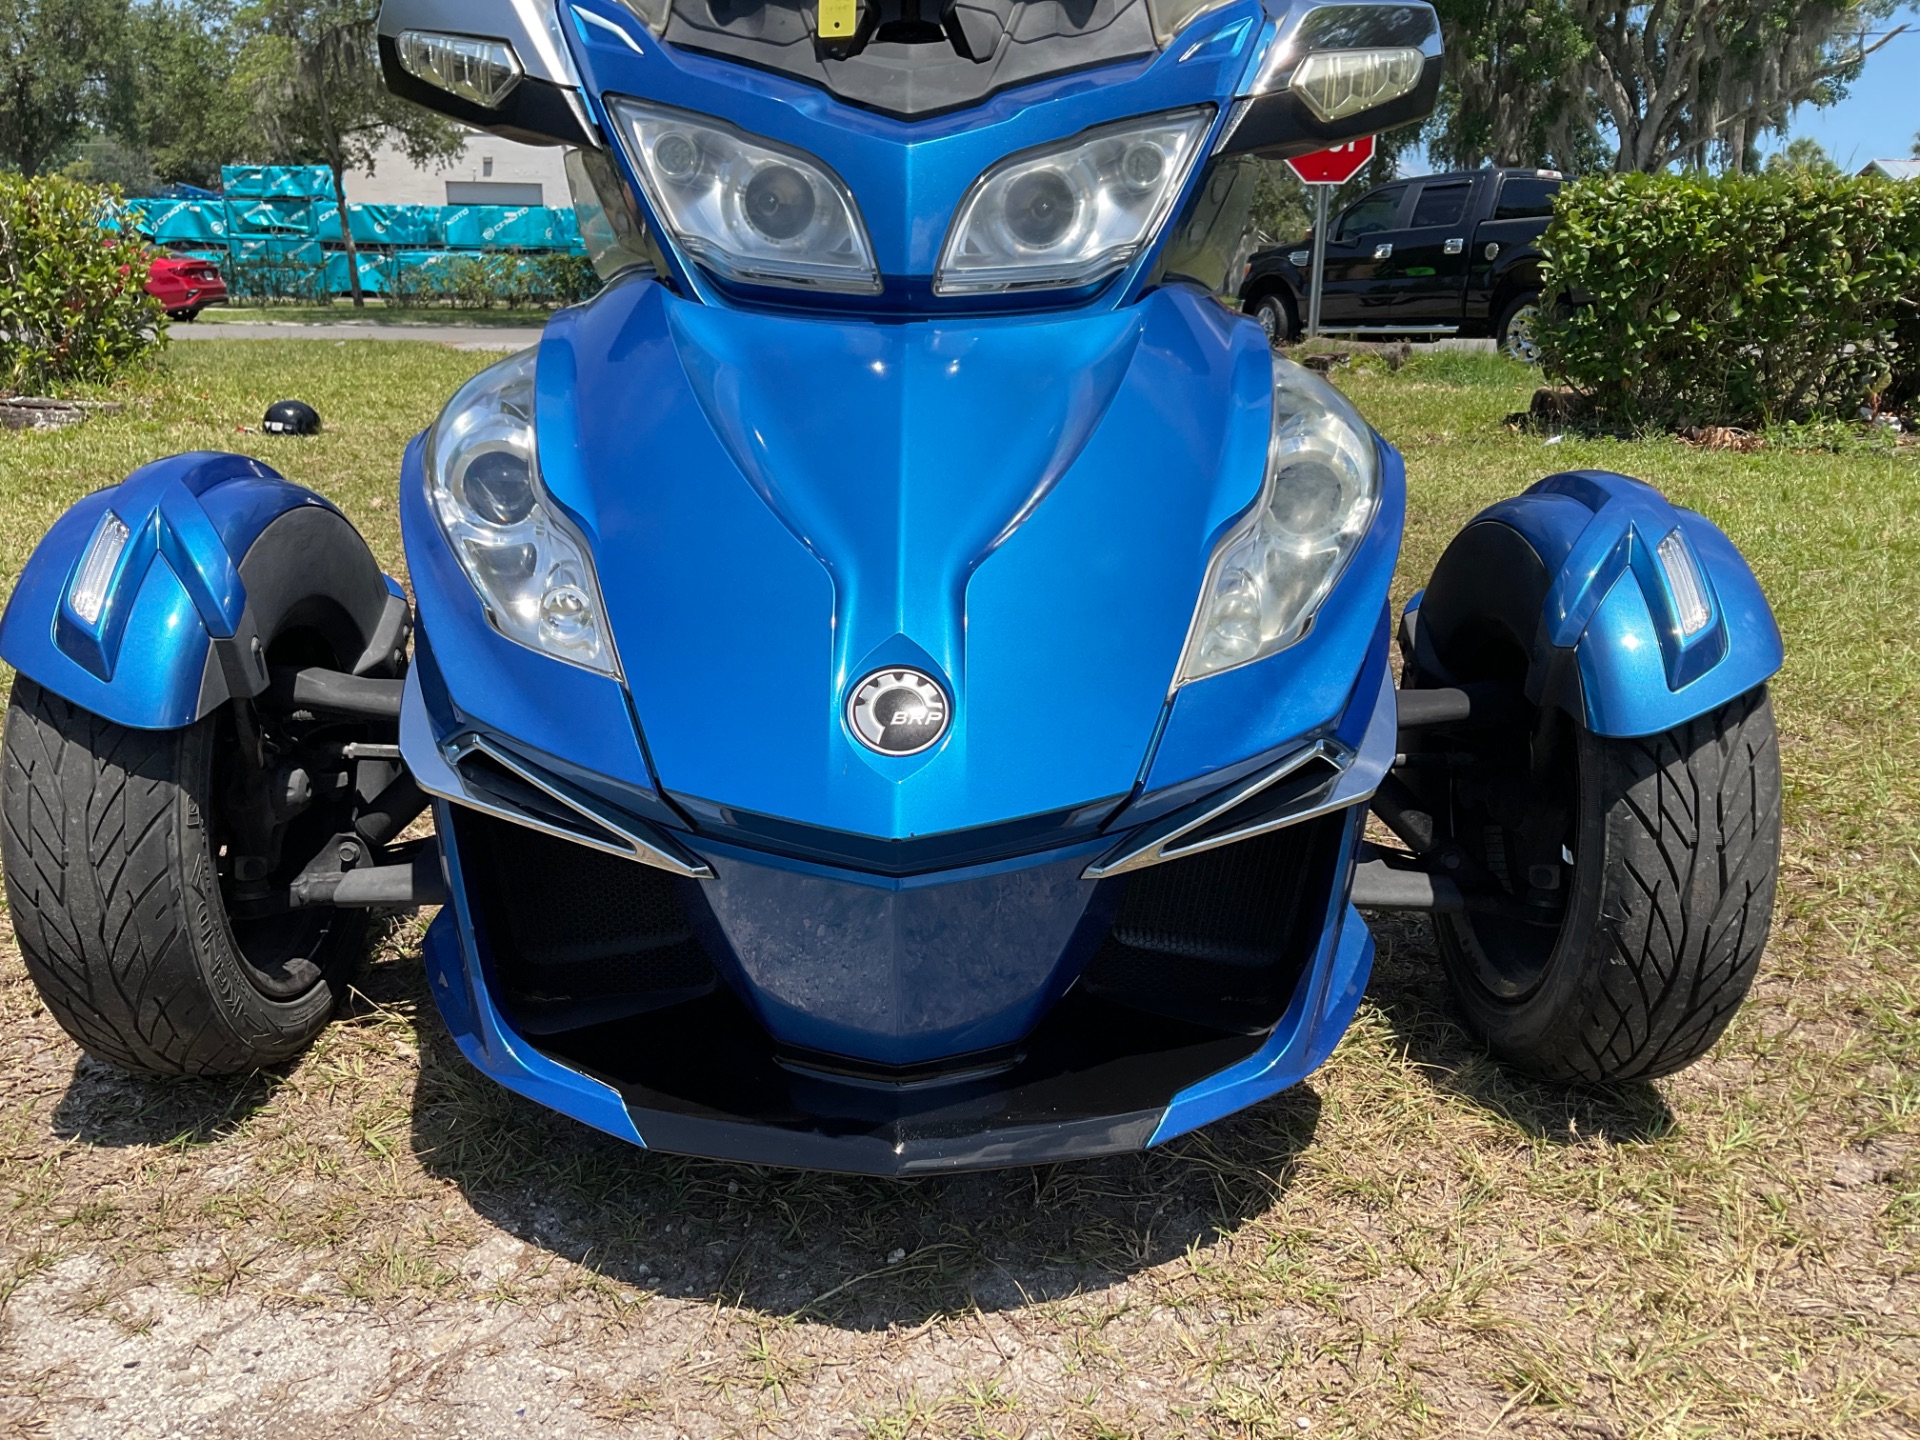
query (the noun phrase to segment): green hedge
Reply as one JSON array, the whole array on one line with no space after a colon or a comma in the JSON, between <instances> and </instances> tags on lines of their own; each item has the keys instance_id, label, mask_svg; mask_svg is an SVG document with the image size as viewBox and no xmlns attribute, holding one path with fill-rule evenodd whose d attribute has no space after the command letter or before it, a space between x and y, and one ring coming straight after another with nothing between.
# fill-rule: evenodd
<instances>
[{"instance_id":1,"label":"green hedge","mask_svg":"<svg viewBox=\"0 0 1920 1440\"><path fill-rule=\"evenodd\" d=\"M561 253L497 252L477 254L449 254L440 266L397 274L390 290L390 302L397 306L447 306L455 309L488 310L577 304L593 297L602 286L588 258Z\"/></svg>"},{"instance_id":2,"label":"green hedge","mask_svg":"<svg viewBox=\"0 0 1920 1440\"><path fill-rule=\"evenodd\" d=\"M1599 418L1625 425L1747 424L1855 415L1862 404L1910 400L1920 387L1920 318L1912 307L1920 295L1920 185L1792 173L1751 177L1614 175L1566 186L1545 239L1551 313L1541 326L1548 371L1589 397Z\"/></svg>"},{"instance_id":3,"label":"green hedge","mask_svg":"<svg viewBox=\"0 0 1920 1440\"><path fill-rule=\"evenodd\" d=\"M0 173L0 393L35 393L67 384L108 382L149 357L160 346L160 305L144 292L151 251L131 231L111 232L125 212L116 193L53 175L31 179Z\"/></svg>"},{"instance_id":4,"label":"green hedge","mask_svg":"<svg viewBox=\"0 0 1920 1440\"><path fill-rule=\"evenodd\" d=\"M417 251L394 257L363 249L360 261L383 267L378 279L362 268L363 291L396 307L441 307L463 310L542 308L581 303L597 294L602 285L587 257L558 253L491 252L479 253L434 252L432 266L415 263ZM320 263L289 256L233 258L219 262L235 303L328 304L343 296L344 256L337 253Z\"/></svg>"}]
</instances>

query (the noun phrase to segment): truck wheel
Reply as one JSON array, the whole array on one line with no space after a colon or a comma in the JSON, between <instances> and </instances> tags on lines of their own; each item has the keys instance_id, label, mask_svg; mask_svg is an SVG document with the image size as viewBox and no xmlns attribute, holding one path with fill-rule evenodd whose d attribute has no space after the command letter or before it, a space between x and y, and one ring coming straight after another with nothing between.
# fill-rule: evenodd
<instances>
[{"instance_id":1,"label":"truck wheel","mask_svg":"<svg viewBox=\"0 0 1920 1440\"><path fill-rule=\"evenodd\" d=\"M224 703L188 728L160 731L132 730L80 708L22 675L14 683L0 758L0 853L12 923L30 975L54 1018L88 1054L128 1070L167 1076L237 1073L289 1059L325 1025L360 952L364 911L288 905L292 879L353 831L357 810L394 772L388 762L359 759L350 746L393 742L392 725L277 708L266 699ZM239 567L270 665L333 667L389 676L404 665L403 639L376 562L346 521L331 511L305 506L268 526Z\"/></svg>"},{"instance_id":2,"label":"truck wheel","mask_svg":"<svg viewBox=\"0 0 1920 1440\"><path fill-rule=\"evenodd\" d=\"M1469 765L1454 764L1441 823L1460 863L1506 892L1502 907L1439 917L1439 946L1451 985L1472 1026L1501 1058L1544 1080L1600 1082L1645 1080L1681 1069L1703 1055L1725 1028L1750 987L1766 940L1776 882L1781 821L1781 787L1774 719L1764 686L1674 730L1635 740L1596 736L1557 712L1519 727L1467 737Z\"/></svg>"},{"instance_id":3,"label":"truck wheel","mask_svg":"<svg viewBox=\"0 0 1920 1440\"><path fill-rule=\"evenodd\" d=\"M1297 337L1298 327L1294 319L1291 306L1283 295L1274 293L1262 297L1254 306L1253 313L1268 337L1269 343L1276 346L1288 343Z\"/></svg>"},{"instance_id":4,"label":"truck wheel","mask_svg":"<svg viewBox=\"0 0 1920 1440\"><path fill-rule=\"evenodd\" d=\"M1503 310L1496 331L1498 353L1528 365L1539 365L1543 354L1534 328L1541 314L1541 295L1537 290L1516 295Z\"/></svg>"}]
</instances>

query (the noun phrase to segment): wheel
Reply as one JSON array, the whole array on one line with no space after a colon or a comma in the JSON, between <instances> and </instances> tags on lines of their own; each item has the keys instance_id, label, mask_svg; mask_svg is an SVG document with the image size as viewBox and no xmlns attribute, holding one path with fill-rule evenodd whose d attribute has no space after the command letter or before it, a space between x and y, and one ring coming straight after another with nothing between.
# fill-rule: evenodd
<instances>
[{"instance_id":1,"label":"wheel","mask_svg":"<svg viewBox=\"0 0 1920 1440\"><path fill-rule=\"evenodd\" d=\"M1439 948L1454 993L1470 1024L1502 1059L1542 1079L1599 1082L1651 1079L1681 1069L1703 1055L1722 1033L1750 987L1766 940L1777 876L1782 801L1777 743L1770 702L1763 686L1676 729L1644 739L1594 736L1562 713L1521 710L1524 721L1462 738L1436 819L1443 866L1450 847L1457 865L1499 896L1499 906L1438 917Z\"/></svg>"},{"instance_id":2,"label":"wheel","mask_svg":"<svg viewBox=\"0 0 1920 1440\"><path fill-rule=\"evenodd\" d=\"M326 852L352 840L356 813L395 773L390 763L358 759L346 746L394 741L375 721L344 721L249 701L229 702L186 729L140 732L86 712L21 675L6 714L0 788L0 854L14 930L31 977L56 1020L90 1055L128 1070L165 1076L237 1073L289 1059L326 1024L362 947L363 911L289 905L291 881ZM387 601L378 569L344 519L313 507L270 525L241 566L271 665L350 667L364 661Z\"/></svg>"},{"instance_id":3,"label":"wheel","mask_svg":"<svg viewBox=\"0 0 1920 1440\"><path fill-rule=\"evenodd\" d=\"M1543 354L1534 328L1541 314L1541 292L1531 291L1515 296L1503 310L1495 334L1499 353L1528 365L1539 365Z\"/></svg>"},{"instance_id":4,"label":"wheel","mask_svg":"<svg viewBox=\"0 0 1920 1440\"><path fill-rule=\"evenodd\" d=\"M182 309L168 312L169 319L180 323L191 323L198 320L200 313L200 309Z\"/></svg>"},{"instance_id":5,"label":"wheel","mask_svg":"<svg viewBox=\"0 0 1920 1440\"><path fill-rule=\"evenodd\" d=\"M1286 344L1296 338L1298 329L1293 316L1292 307L1283 294L1274 293L1263 296L1255 305L1252 311L1272 345Z\"/></svg>"}]
</instances>

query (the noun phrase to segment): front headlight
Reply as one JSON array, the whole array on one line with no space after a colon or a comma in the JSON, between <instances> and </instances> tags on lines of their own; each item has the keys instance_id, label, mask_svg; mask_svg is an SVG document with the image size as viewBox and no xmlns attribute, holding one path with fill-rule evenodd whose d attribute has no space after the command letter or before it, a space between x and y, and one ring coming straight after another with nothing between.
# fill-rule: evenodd
<instances>
[{"instance_id":1,"label":"front headlight","mask_svg":"<svg viewBox=\"0 0 1920 1440\"><path fill-rule=\"evenodd\" d=\"M1184 683L1245 664L1284 649L1302 637L1364 536L1377 508L1380 488L1379 456L1370 431L1348 401L1328 383L1294 363L1274 357L1274 408L1265 485L1251 510L1221 542L1212 561L1178 679Z\"/></svg>"},{"instance_id":2,"label":"front headlight","mask_svg":"<svg viewBox=\"0 0 1920 1440\"><path fill-rule=\"evenodd\" d=\"M1214 113L1212 107L1196 107L1089 131L1066 142L1001 162L977 180L961 206L947 239L933 285L940 295L980 294L1039 287L1063 288L1091 284L1126 266L1159 229L1184 185Z\"/></svg>"},{"instance_id":3,"label":"front headlight","mask_svg":"<svg viewBox=\"0 0 1920 1440\"><path fill-rule=\"evenodd\" d=\"M610 108L624 129L627 148L653 207L685 252L725 279L857 293L878 293L881 284L871 247L852 196L843 183L814 158L689 113L623 100L609 100Z\"/></svg>"},{"instance_id":4,"label":"front headlight","mask_svg":"<svg viewBox=\"0 0 1920 1440\"><path fill-rule=\"evenodd\" d=\"M456 394L429 433L425 459L430 497L437 521L496 629L507 638L558 659L617 677L619 672L587 548L556 509L540 484L535 437L535 373L537 350L529 349L480 373Z\"/></svg>"}]
</instances>

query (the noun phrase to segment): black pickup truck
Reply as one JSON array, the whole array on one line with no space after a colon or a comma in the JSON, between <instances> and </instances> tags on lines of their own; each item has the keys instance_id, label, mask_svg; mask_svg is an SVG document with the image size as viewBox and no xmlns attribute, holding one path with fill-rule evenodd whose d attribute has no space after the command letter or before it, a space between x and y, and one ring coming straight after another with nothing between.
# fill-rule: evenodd
<instances>
[{"instance_id":1,"label":"black pickup truck","mask_svg":"<svg viewBox=\"0 0 1920 1440\"><path fill-rule=\"evenodd\" d=\"M1530 363L1538 357L1530 331L1541 289L1539 238L1547 226L1562 178L1557 172L1527 169L1483 169L1395 181L1368 192L1332 219L1327 243L1320 330L1343 335L1495 337L1502 351ZM1243 309L1257 317L1276 342L1302 336L1307 316L1311 238L1298 244L1258 251L1252 259L1240 293Z\"/></svg>"}]
</instances>

